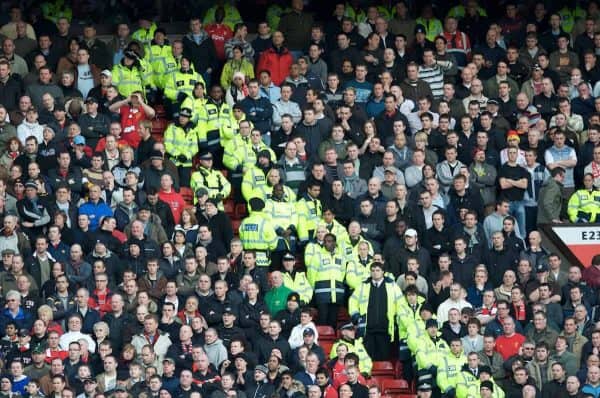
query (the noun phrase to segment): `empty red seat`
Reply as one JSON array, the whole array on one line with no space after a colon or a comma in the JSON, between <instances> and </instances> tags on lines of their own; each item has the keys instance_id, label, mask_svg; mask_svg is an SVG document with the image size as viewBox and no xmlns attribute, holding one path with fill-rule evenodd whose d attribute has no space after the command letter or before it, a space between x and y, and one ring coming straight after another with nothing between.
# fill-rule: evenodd
<instances>
[{"instance_id":1,"label":"empty red seat","mask_svg":"<svg viewBox=\"0 0 600 398\"><path fill-rule=\"evenodd\" d=\"M242 221L240 220L235 219L233 220L232 221L232 228L235 235L239 235L239 228L241 224Z\"/></svg>"},{"instance_id":2,"label":"empty red seat","mask_svg":"<svg viewBox=\"0 0 600 398\"><path fill-rule=\"evenodd\" d=\"M235 218L241 219L247 216L247 212L246 205L243 203L239 203L235 205L235 210L234 215L235 213Z\"/></svg>"},{"instance_id":3,"label":"empty red seat","mask_svg":"<svg viewBox=\"0 0 600 398\"><path fill-rule=\"evenodd\" d=\"M190 188L186 187L181 187L179 192L183 198L187 205L188 204L193 205L194 196L193 192Z\"/></svg>"},{"instance_id":4,"label":"empty red seat","mask_svg":"<svg viewBox=\"0 0 600 398\"><path fill-rule=\"evenodd\" d=\"M394 363L395 378L400 379L403 377L403 365L401 361L400 360L396 360L395 365Z\"/></svg>"},{"instance_id":5,"label":"empty red seat","mask_svg":"<svg viewBox=\"0 0 600 398\"><path fill-rule=\"evenodd\" d=\"M382 392L385 394L397 395L400 394L410 394L410 389L409 385L407 381L403 379L393 379L382 379Z\"/></svg>"},{"instance_id":6,"label":"empty red seat","mask_svg":"<svg viewBox=\"0 0 600 398\"><path fill-rule=\"evenodd\" d=\"M317 326L317 330L319 337L319 342L325 341L334 342L336 339L336 335L334 329L330 326L319 325Z\"/></svg>"},{"instance_id":7,"label":"empty red seat","mask_svg":"<svg viewBox=\"0 0 600 398\"><path fill-rule=\"evenodd\" d=\"M371 373L374 376L378 376L386 378L391 378L395 377L395 373L394 364L389 361L374 361Z\"/></svg>"},{"instance_id":8,"label":"empty red seat","mask_svg":"<svg viewBox=\"0 0 600 398\"><path fill-rule=\"evenodd\" d=\"M224 212L232 218L235 212L235 204L232 199L228 199L223 202L224 206Z\"/></svg>"}]
</instances>

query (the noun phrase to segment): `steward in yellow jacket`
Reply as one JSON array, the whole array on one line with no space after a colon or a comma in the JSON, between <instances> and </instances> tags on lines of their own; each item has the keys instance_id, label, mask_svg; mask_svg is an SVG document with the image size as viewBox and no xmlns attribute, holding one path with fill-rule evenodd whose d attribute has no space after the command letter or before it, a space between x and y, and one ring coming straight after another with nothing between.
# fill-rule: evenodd
<instances>
[{"instance_id":1,"label":"steward in yellow jacket","mask_svg":"<svg viewBox=\"0 0 600 398\"><path fill-rule=\"evenodd\" d=\"M307 191L298 201L296 206L299 220L298 223L298 234L300 241L305 242L314 237L314 233L317 227L322 221L321 217L322 217L323 208L320 199L318 199L321 191L321 186L319 182L313 181L308 184Z\"/></svg>"},{"instance_id":2,"label":"steward in yellow jacket","mask_svg":"<svg viewBox=\"0 0 600 398\"><path fill-rule=\"evenodd\" d=\"M164 89L166 81L166 77L170 76L170 72L174 70L176 64L171 45L167 39L163 29L158 29L155 33L154 39L150 44L146 57L152 69L153 81L157 88Z\"/></svg>"},{"instance_id":3,"label":"steward in yellow jacket","mask_svg":"<svg viewBox=\"0 0 600 398\"><path fill-rule=\"evenodd\" d=\"M373 360L388 360L391 353L391 342L395 340L396 330L396 320L398 308L398 303L403 295L393 279L385 276L382 263L375 262L370 265L370 276L355 289L348 302L348 310L353 323L358 325L357 335L364 338L365 346Z\"/></svg>"},{"instance_id":4,"label":"steward in yellow jacket","mask_svg":"<svg viewBox=\"0 0 600 398\"><path fill-rule=\"evenodd\" d=\"M425 333L411 333L409 328L408 338L407 342L409 347L415 356L418 370L431 370L433 373L442 362L442 360L450 351L446 341L441 338L441 333L438 333L438 322L434 319L428 319L425 324L426 329Z\"/></svg>"},{"instance_id":5,"label":"steward in yellow jacket","mask_svg":"<svg viewBox=\"0 0 600 398\"><path fill-rule=\"evenodd\" d=\"M293 252L296 252L297 229L298 219L295 206L295 202L287 201L285 188L282 184L278 184L273 187L270 199L266 200L265 212L270 216L275 227L280 240L283 241L283 245Z\"/></svg>"},{"instance_id":6,"label":"steward in yellow jacket","mask_svg":"<svg viewBox=\"0 0 600 398\"><path fill-rule=\"evenodd\" d=\"M257 198L251 198L249 202L250 208L250 215L243 220L239 229L239 237L242 242L244 250L252 250L256 252L256 262L257 266L270 266L270 252L277 248L277 236L273 225L268 215L263 212L265 205L264 200Z\"/></svg>"},{"instance_id":7,"label":"steward in yellow jacket","mask_svg":"<svg viewBox=\"0 0 600 398\"><path fill-rule=\"evenodd\" d=\"M205 126L200 130L200 147L211 152L217 152L221 153L225 143L233 139L237 126L234 120L232 110L224 100L224 94L222 88L218 86L213 86L210 91L210 95L205 103L204 112L200 117Z\"/></svg>"},{"instance_id":8,"label":"steward in yellow jacket","mask_svg":"<svg viewBox=\"0 0 600 398\"><path fill-rule=\"evenodd\" d=\"M455 396L456 390L456 386L460 383L462 378L461 374L463 366L468 362L463 352L463 348L461 340L458 338L453 338L450 344L450 352L440 358L437 369L436 382L442 394L446 394L448 396Z\"/></svg>"},{"instance_id":9,"label":"steward in yellow jacket","mask_svg":"<svg viewBox=\"0 0 600 398\"><path fill-rule=\"evenodd\" d=\"M204 94L205 90L204 84L201 82L197 82L194 88L191 96L187 96L181 105L181 108L188 108L192 110L192 116L191 120L198 125L202 124L205 120L206 114L205 106L208 101Z\"/></svg>"},{"instance_id":10,"label":"steward in yellow jacket","mask_svg":"<svg viewBox=\"0 0 600 398\"><path fill-rule=\"evenodd\" d=\"M327 313L328 309L335 310L335 319L332 314L330 319L320 324L333 324L332 320L337 321L337 306L344 302L345 289L343 284L346 271L346 263L345 258L338 250L335 236L330 234L325 234L323 246L310 258L310 263L306 264L307 268L307 275L309 282L314 289L315 302L320 312L319 316L320 320L322 315L320 306L325 306L328 304L335 304L335 308L323 308L323 313Z\"/></svg>"},{"instance_id":11,"label":"steward in yellow jacket","mask_svg":"<svg viewBox=\"0 0 600 398\"><path fill-rule=\"evenodd\" d=\"M165 78L164 89L164 94L167 99L174 103L176 102L181 104L187 96L192 96L194 88L197 82L205 83L203 78L199 73L194 71L191 67L191 63L187 58L183 57L181 61L181 68Z\"/></svg>"},{"instance_id":12,"label":"steward in yellow jacket","mask_svg":"<svg viewBox=\"0 0 600 398\"><path fill-rule=\"evenodd\" d=\"M120 94L128 98L133 92L138 91L145 93L145 83L143 73L143 69L140 58L132 51L125 51L124 56L120 63L114 66L112 70L112 82L117 88Z\"/></svg>"},{"instance_id":13,"label":"steward in yellow jacket","mask_svg":"<svg viewBox=\"0 0 600 398\"><path fill-rule=\"evenodd\" d=\"M248 202L252 197L260 198L264 201L266 198L265 191L271 191L267 185L267 175L269 171L273 166L270 160L270 153L266 150L261 150L257 155L257 160L256 164L246 170L243 175L242 186L242 195Z\"/></svg>"},{"instance_id":14,"label":"steward in yellow jacket","mask_svg":"<svg viewBox=\"0 0 600 398\"><path fill-rule=\"evenodd\" d=\"M571 222L578 223L594 223L600 221L600 191L593 187L594 177L590 174L586 174L584 177L584 189L580 189L573 193L568 202L567 213Z\"/></svg>"}]
</instances>

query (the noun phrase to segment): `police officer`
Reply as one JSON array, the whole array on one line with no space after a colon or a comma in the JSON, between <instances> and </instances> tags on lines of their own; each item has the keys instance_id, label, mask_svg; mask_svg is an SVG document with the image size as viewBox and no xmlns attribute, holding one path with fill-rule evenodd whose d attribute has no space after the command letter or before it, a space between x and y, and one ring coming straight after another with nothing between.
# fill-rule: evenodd
<instances>
[{"instance_id":1,"label":"police officer","mask_svg":"<svg viewBox=\"0 0 600 398\"><path fill-rule=\"evenodd\" d=\"M297 232L298 219L296 209L296 203L286 200L286 187L281 184L277 184L273 187L271 197L266 200L266 204L265 211L271 218L275 227L280 240L279 244L294 253L296 252ZM293 194L294 191L289 192Z\"/></svg>"},{"instance_id":2,"label":"police officer","mask_svg":"<svg viewBox=\"0 0 600 398\"><path fill-rule=\"evenodd\" d=\"M205 188L208 192L208 197L217 200L219 210L224 211L223 200L229 196L231 192L231 185L222 172L213 168L213 156L211 152L204 151L199 154L199 166L197 170L192 173L191 177L190 186L195 193L200 188ZM196 197L193 201L197 202Z\"/></svg>"},{"instance_id":3,"label":"police officer","mask_svg":"<svg viewBox=\"0 0 600 398\"><path fill-rule=\"evenodd\" d=\"M154 31L153 40L149 43L149 47L147 53L147 58L152 70L152 74L154 83L159 89L164 89L165 85L168 68L168 66L175 63L171 46L166 38L166 33L164 29L159 28Z\"/></svg>"},{"instance_id":4,"label":"police officer","mask_svg":"<svg viewBox=\"0 0 600 398\"><path fill-rule=\"evenodd\" d=\"M321 183L317 181L312 181L308 183L307 192L297 201L298 223L298 232L299 238L302 242L306 242L310 239L312 239L317 225L321 222L322 212L322 206L321 202L318 198L321 191Z\"/></svg>"},{"instance_id":5,"label":"police officer","mask_svg":"<svg viewBox=\"0 0 600 398\"><path fill-rule=\"evenodd\" d=\"M461 371L464 365L467 361L463 352L462 341L458 338L453 338L450 343L450 352L441 358L440 362L437 369L437 374L436 381L441 393L448 397L454 397L456 394L456 387L461 380Z\"/></svg>"},{"instance_id":6,"label":"police officer","mask_svg":"<svg viewBox=\"0 0 600 398\"><path fill-rule=\"evenodd\" d=\"M253 198L249 200L250 210L250 215L243 220L239 229L239 236L242 242L244 250L254 250L257 255L256 266L270 266L270 251L277 249L277 235L274 227L270 219L267 214L263 212L265 205L264 201L259 198Z\"/></svg>"},{"instance_id":7,"label":"police officer","mask_svg":"<svg viewBox=\"0 0 600 398\"><path fill-rule=\"evenodd\" d=\"M313 296L313 290L308 280L305 272L296 269L295 258L291 252L286 252L283 256L282 260L283 268L282 277L283 275L283 285L298 293L301 301L305 305L309 303Z\"/></svg>"},{"instance_id":8,"label":"police officer","mask_svg":"<svg viewBox=\"0 0 600 398\"><path fill-rule=\"evenodd\" d=\"M197 82L205 83L203 77L192 69L190 60L184 56L181 60L181 68L170 75L166 77L164 85L164 93L172 114L176 113L179 107L188 96L192 96L194 88Z\"/></svg>"},{"instance_id":9,"label":"police officer","mask_svg":"<svg viewBox=\"0 0 600 398\"><path fill-rule=\"evenodd\" d=\"M363 343L363 338L361 337L356 338L356 332L355 327L351 322L341 326L340 328L341 338L334 342L330 351L330 359L337 357L337 346L344 343L348 348L348 353L354 353L359 357L360 368L362 373L370 374L373 364L372 360L367 351Z\"/></svg>"},{"instance_id":10,"label":"police officer","mask_svg":"<svg viewBox=\"0 0 600 398\"><path fill-rule=\"evenodd\" d=\"M346 271L346 260L344 255L338 249L335 236L331 234L325 234L323 246L310 258L310 262L307 265L307 277L314 289L315 303L318 310L318 320L317 324L336 327L338 310L340 305L344 300L345 293L344 282Z\"/></svg>"},{"instance_id":11,"label":"police officer","mask_svg":"<svg viewBox=\"0 0 600 398\"><path fill-rule=\"evenodd\" d=\"M600 221L600 191L594 187L594 176L590 173L585 173L583 180L584 188L574 192L568 202L568 207L567 211L570 221L576 223L592 223Z\"/></svg>"},{"instance_id":12,"label":"police officer","mask_svg":"<svg viewBox=\"0 0 600 398\"><path fill-rule=\"evenodd\" d=\"M188 108L182 108L176 121L170 124L164 132L164 141L165 149L167 154L178 168L181 186L185 186L191 178L192 159L198 152L198 143L196 126L191 121L192 111Z\"/></svg>"},{"instance_id":13,"label":"police officer","mask_svg":"<svg viewBox=\"0 0 600 398\"><path fill-rule=\"evenodd\" d=\"M120 94L125 97L129 97L135 91L145 92L145 85L140 60L136 53L131 50L124 51L124 56L120 63L114 66L112 70L112 79L113 83L117 88Z\"/></svg>"},{"instance_id":14,"label":"police officer","mask_svg":"<svg viewBox=\"0 0 600 398\"><path fill-rule=\"evenodd\" d=\"M201 127L199 130L199 140L200 150L205 149L215 154L217 160L222 158L224 145L234 137L234 126L236 125L231 108L224 99L224 91L222 87L218 85L212 85L209 96L200 111L199 122ZM221 160L216 163L216 167L221 167Z\"/></svg>"},{"instance_id":15,"label":"police officer","mask_svg":"<svg viewBox=\"0 0 600 398\"><path fill-rule=\"evenodd\" d=\"M267 180L267 174L273 166L271 162L271 156L268 150L264 149L257 153L257 162L251 167L247 169L244 173L242 181L242 192L243 196L246 200L255 197L265 198L267 196L262 193L268 189Z\"/></svg>"}]
</instances>

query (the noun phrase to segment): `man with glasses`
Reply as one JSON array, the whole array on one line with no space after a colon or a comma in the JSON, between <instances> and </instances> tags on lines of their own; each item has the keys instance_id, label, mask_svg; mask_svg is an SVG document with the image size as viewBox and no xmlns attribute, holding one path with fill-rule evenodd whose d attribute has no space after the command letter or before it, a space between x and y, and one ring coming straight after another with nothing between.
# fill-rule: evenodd
<instances>
[{"instance_id":1,"label":"man with glasses","mask_svg":"<svg viewBox=\"0 0 600 398\"><path fill-rule=\"evenodd\" d=\"M509 318L510 311L509 310L509 303L504 300L498 300L496 305L497 311L496 318L491 321L486 327L486 335L492 336L496 338L503 333L503 326L506 319ZM515 328L518 333L523 333L520 323L516 323Z\"/></svg>"},{"instance_id":2,"label":"man with glasses","mask_svg":"<svg viewBox=\"0 0 600 398\"><path fill-rule=\"evenodd\" d=\"M600 146L596 146L593 150L593 159L590 163L585 166L584 170L584 174L592 174L594 180L593 185L596 189L600 189Z\"/></svg>"}]
</instances>

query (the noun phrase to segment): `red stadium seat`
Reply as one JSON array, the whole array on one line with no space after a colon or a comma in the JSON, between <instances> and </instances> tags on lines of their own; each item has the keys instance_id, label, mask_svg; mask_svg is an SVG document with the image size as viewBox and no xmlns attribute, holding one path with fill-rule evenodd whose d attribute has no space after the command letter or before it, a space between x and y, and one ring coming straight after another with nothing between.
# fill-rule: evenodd
<instances>
[{"instance_id":1,"label":"red stadium seat","mask_svg":"<svg viewBox=\"0 0 600 398\"><path fill-rule=\"evenodd\" d=\"M403 365L401 361L397 359L394 365L395 378L400 379L403 377Z\"/></svg>"},{"instance_id":2,"label":"red stadium seat","mask_svg":"<svg viewBox=\"0 0 600 398\"><path fill-rule=\"evenodd\" d=\"M332 341L324 340L319 339L318 344L323 350L325 354L325 358L327 358L328 359L330 354L333 343Z\"/></svg>"},{"instance_id":3,"label":"red stadium seat","mask_svg":"<svg viewBox=\"0 0 600 398\"><path fill-rule=\"evenodd\" d=\"M233 219L235 220L232 220L232 227L234 234L239 236L239 228L241 224L242 221L237 219Z\"/></svg>"},{"instance_id":4,"label":"red stadium seat","mask_svg":"<svg viewBox=\"0 0 600 398\"><path fill-rule=\"evenodd\" d=\"M235 204L232 199L228 199L223 202L224 206L224 211L228 216L233 217L235 213Z\"/></svg>"},{"instance_id":5,"label":"red stadium seat","mask_svg":"<svg viewBox=\"0 0 600 398\"><path fill-rule=\"evenodd\" d=\"M190 188L186 187L181 187L180 189L180 193L187 205L188 204L193 205L194 196L193 192Z\"/></svg>"},{"instance_id":6,"label":"red stadium seat","mask_svg":"<svg viewBox=\"0 0 600 398\"><path fill-rule=\"evenodd\" d=\"M239 203L235 205L235 210L234 214L235 218L240 219L241 219L247 216L247 212L246 205L243 203Z\"/></svg>"},{"instance_id":7,"label":"red stadium seat","mask_svg":"<svg viewBox=\"0 0 600 398\"><path fill-rule=\"evenodd\" d=\"M382 379L382 392L385 394L390 394L395 396L399 394L410 394L410 389L409 385L407 381L402 379L393 379Z\"/></svg>"},{"instance_id":8,"label":"red stadium seat","mask_svg":"<svg viewBox=\"0 0 600 398\"><path fill-rule=\"evenodd\" d=\"M318 327L317 325L317 330L319 337L319 342L326 341L332 342L333 343L336 339L336 334L334 330L331 326L327 326L319 325Z\"/></svg>"},{"instance_id":9,"label":"red stadium seat","mask_svg":"<svg viewBox=\"0 0 600 398\"><path fill-rule=\"evenodd\" d=\"M377 376L385 378L391 378L395 377L394 364L388 361L374 361L371 373L373 376Z\"/></svg>"}]
</instances>

